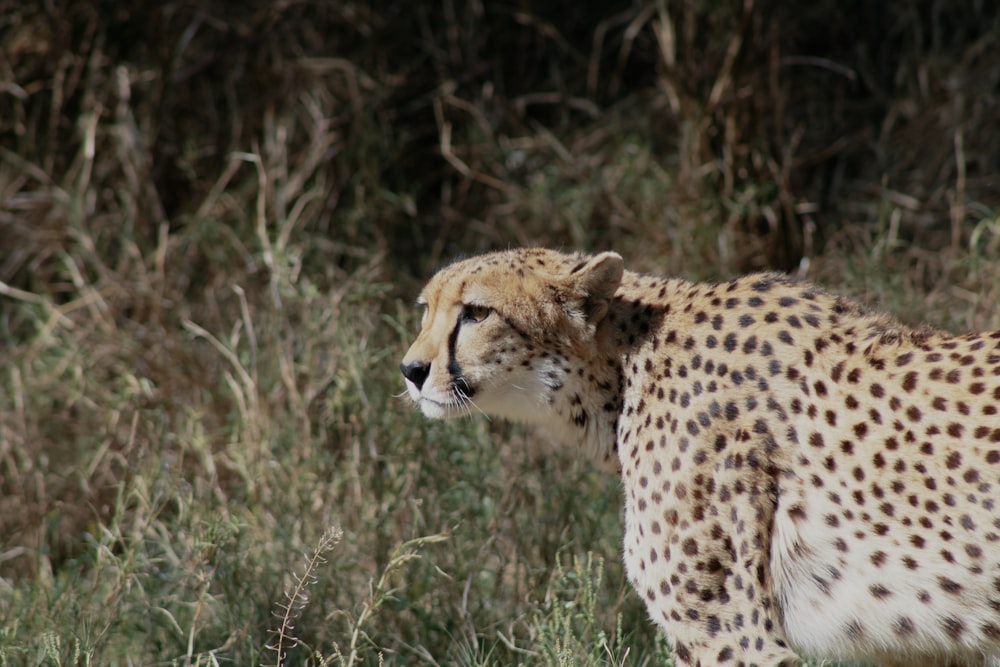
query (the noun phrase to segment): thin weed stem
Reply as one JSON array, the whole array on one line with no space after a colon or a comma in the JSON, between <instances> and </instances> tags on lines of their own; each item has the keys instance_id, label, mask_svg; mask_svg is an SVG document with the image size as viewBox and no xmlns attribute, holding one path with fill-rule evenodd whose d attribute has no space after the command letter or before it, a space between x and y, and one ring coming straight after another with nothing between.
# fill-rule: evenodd
<instances>
[{"instance_id":1,"label":"thin weed stem","mask_svg":"<svg viewBox=\"0 0 1000 667\"><path fill-rule=\"evenodd\" d=\"M276 658L275 667L282 667L288 650L297 646L299 642L294 633L294 620L305 608L309 603L308 588L316 582L315 569L326 562L325 554L331 550L342 540L343 530L337 526L332 526L323 533L318 544L307 560L305 569L301 575L296 577L292 590L286 593L287 601L278 605L282 612L280 625L277 631L278 636L275 644L271 646Z\"/></svg>"}]
</instances>

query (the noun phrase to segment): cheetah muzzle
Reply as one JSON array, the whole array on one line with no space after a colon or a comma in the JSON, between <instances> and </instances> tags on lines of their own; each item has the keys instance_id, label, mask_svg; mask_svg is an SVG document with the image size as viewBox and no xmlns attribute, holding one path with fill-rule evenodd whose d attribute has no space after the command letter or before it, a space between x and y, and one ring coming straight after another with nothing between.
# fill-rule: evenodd
<instances>
[{"instance_id":1,"label":"cheetah muzzle","mask_svg":"<svg viewBox=\"0 0 1000 667\"><path fill-rule=\"evenodd\" d=\"M624 272L622 258L613 252L590 256L521 248L480 256L445 267L431 279L418 300L424 311L421 331L400 365L410 397L429 418L485 413L532 424L550 436L620 470L625 499L624 559L630 581L672 643L678 665L791 665L799 656L898 665L1000 665L1000 370L1000 332L954 336L929 330L915 331L814 287L776 274L758 274L715 285Z\"/></svg>"}]
</instances>

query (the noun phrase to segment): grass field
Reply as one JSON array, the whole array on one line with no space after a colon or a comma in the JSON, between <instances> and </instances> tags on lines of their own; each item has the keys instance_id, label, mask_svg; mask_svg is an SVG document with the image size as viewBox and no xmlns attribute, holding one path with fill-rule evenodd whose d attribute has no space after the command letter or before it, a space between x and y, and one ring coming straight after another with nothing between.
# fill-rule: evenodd
<instances>
[{"instance_id":1,"label":"grass field","mask_svg":"<svg viewBox=\"0 0 1000 667\"><path fill-rule=\"evenodd\" d=\"M404 399L397 365L417 327L412 300L432 269L453 256L526 243L621 252L631 268L709 280L767 267L790 271L898 314L904 320L959 331L1000 327L1000 12L992 3L891 2L853 6L822 1L807 9L775 1L732 3L636 2L581 9L575 3L259 2L236 11L231 4L79 2L9 5L0 19L0 665L669 665L669 651L624 580L619 554L621 497L617 480L515 427L482 419L428 423Z\"/></svg>"}]
</instances>

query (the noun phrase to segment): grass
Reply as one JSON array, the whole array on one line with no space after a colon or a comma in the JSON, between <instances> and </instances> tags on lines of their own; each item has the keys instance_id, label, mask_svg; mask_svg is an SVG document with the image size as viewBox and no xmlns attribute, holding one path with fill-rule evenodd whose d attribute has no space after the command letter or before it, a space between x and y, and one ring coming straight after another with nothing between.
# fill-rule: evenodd
<instances>
[{"instance_id":1,"label":"grass","mask_svg":"<svg viewBox=\"0 0 1000 667\"><path fill-rule=\"evenodd\" d=\"M325 3L294 0L235 10L228 4L23 3L0 18L0 601L0 665L669 665L669 650L625 582L619 557L621 498L617 480L509 425L481 420L428 423L402 397L397 365L417 325L410 303L432 268L454 255L521 244L620 250L633 268L711 280L758 268L783 268L881 305L908 320L959 330L1000 328L1000 204L996 190L998 15L988 2L948 8L912 0L872 8L857 22L830 2L806 12L776 3L621 3L594 10L468 3Z\"/></svg>"},{"instance_id":2,"label":"grass","mask_svg":"<svg viewBox=\"0 0 1000 667\"><path fill-rule=\"evenodd\" d=\"M561 476L553 469L529 485L514 479L530 464L514 452L490 449L483 423L455 427L424 423L399 399L394 360L404 331L413 330L409 312L397 318L364 309L380 288L357 279L333 295L279 280L280 308L267 297L263 306L232 300L230 324L212 332L190 320L179 321L176 334L197 353L197 361L161 370L189 383L183 403L157 379L142 377L112 354L143 361L133 346L111 349L121 334L96 322L88 332L77 326L44 332L48 308L25 304L21 316L39 330L35 353L8 364L4 387L15 408L5 422L4 442L21 480L44 479L45 488L21 488L22 513L38 502L39 533L20 538L34 547L7 554L3 603L3 659L12 664L143 663L278 662L278 648L285 664L321 664L323 659L358 664L448 655L458 635L468 637L468 651L485 652L477 632L525 613L493 597L526 596L549 579L539 555L591 548L558 531L570 522L571 501L543 484ZM543 545L517 533L510 520L528 513L555 533ZM578 472L599 494L613 495L615 485ZM47 434L58 450L26 453ZM84 359L78 349L108 348L104 358ZM602 507L613 521L618 509L608 499ZM511 627L510 642L519 641L525 629ZM56 540L73 529L80 541ZM509 537L495 541L499 523ZM102 496L77 505L76 496ZM616 545L602 541L611 559ZM478 630L466 635L472 617Z\"/></svg>"}]
</instances>

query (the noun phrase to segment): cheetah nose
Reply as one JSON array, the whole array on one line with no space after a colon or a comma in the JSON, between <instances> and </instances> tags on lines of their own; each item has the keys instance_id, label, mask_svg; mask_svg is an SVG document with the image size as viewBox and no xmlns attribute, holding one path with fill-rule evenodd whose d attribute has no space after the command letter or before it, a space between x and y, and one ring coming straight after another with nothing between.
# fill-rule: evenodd
<instances>
[{"instance_id":1,"label":"cheetah nose","mask_svg":"<svg viewBox=\"0 0 1000 667\"><path fill-rule=\"evenodd\" d=\"M431 366L428 362L416 361L409 364L401 363L400 369L405 378L412 382L418 389L422 389L424 383L429 375Z\"/></svg>"}]
</instances>

